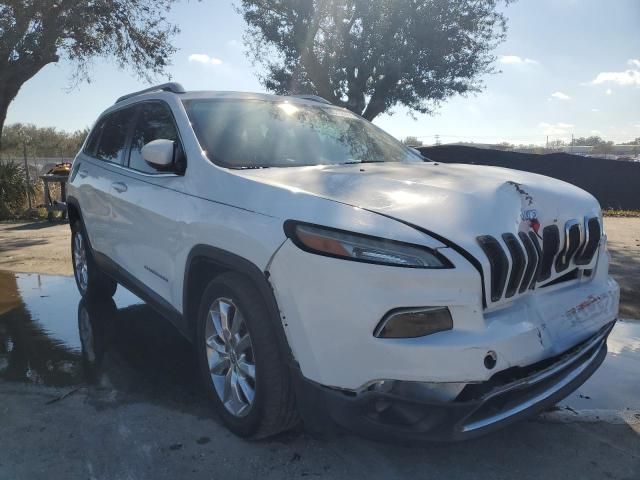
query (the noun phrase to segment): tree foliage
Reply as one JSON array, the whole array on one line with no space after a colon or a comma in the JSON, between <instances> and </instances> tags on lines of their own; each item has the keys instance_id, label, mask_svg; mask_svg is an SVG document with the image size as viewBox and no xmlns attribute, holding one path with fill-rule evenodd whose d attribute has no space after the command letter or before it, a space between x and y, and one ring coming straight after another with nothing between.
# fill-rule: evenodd
<instances>
[{"instance_id":1,"label":"tree foliage","mask_svg":"<svg viewBox=\"0 0 640 480\"><path fill-rule=\"evenodd\" d=\"M129 67L140 77L146 80L164 71L170 56L175 50L169 41L178 29L165 18L174 0L10 0L0 2L0 133L3 126L9 104L14 99L22 85L48 64L58 62L62 57L72 61L77 67L77 80L88 79L88 66L95 57L112 58L119 68Z\"/></svg>"},{"instance_id":2,"label":"tree foliage","mask_svg":"<svg viewBox=\"0 0 640 480\"><path fill-rule=\"evenodd\" d=\"M6 158L23 158L25 145L29 157L61 157L69 158L76 155L88 134L88 129L80 130L73 132L68 132L51 127L38 127L32 124L15 123L7 126L3 129L1 142L2 146L1 155Z\"/></svg>"},{"instance_id":3,"label":"tree foliage","mask_svg":"<svg viewBox=\"0 0 640 480\"><path fill-rule=\"evenodd\" d=\"M590 136L588 137L578 137L574 139L572 145L581 146L590 146L594 147L604 145L613 145L613 141L607 141L603 139L599 136Z\"/></svg>"},{"instance_id":4,"label":"tree foliage","mask_svg":"<svg viewBox=\"0 0 640 480\"><path fill-rule=\"evenodd\" d=\"M9 162L4 162L0 160L0 219L4 219L11 218L20 212L24 205L25 200L27 196L27 190L32 196L35 192L34 184L27 184L25 180L26 176L23 168L20 164Z\"/></svg>"},{"instance_id":5,"label":"tree foliage","mask_svg":"<svg viewBox=\"0 0 640 480\"><path fill-rule=\"evenodd\" d=\"M411 146L413 147L420 146L424 145L422 144L424 143L415 136L406 136L402 141L405 145Z\"/></svg>"},{"instance_id":6,"label":"tree foliage","mask_svg":"<svg viewBox=\"0 0 640 480\"><path fill-rule=\"evenodd\" d=\"M482 87L482 75L495 71L493 50L506 36L506 19L498 8L511 0L240 0L237 7L248 25L245 41L254 60L265 67L262 82L266 88L279 94L300 93L315 93L336 104L344 106L370 120L397 105L403 105L416 112L429 113L441 102L453 95L479 91Z\"/></svg>"}]
</instances>

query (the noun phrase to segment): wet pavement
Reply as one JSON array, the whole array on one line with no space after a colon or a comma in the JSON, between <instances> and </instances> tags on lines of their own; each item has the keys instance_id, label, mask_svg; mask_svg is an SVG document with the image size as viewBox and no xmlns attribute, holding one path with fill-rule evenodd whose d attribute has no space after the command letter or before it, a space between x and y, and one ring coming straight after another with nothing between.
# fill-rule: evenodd
<instances>
[{"instance_id":1,"label":"wet pavement","mask_svg":"<svg viewBox=\"0 0 640 480\"><path fill-rule=\"evenodd\" d=\"M81 299L72 277L0 272L0 379L57 387L93 386L130 401L145 401L170 404L175 406L208 410L198 380L196 363L191 346L170 323L138 298L120 286L113 300L87 302Z\"/></svg>"},{"instance_id":2,"label":"wet pavement","mask_svg":"<svg viewBox=\"0 0 640 480\"><path fill-rule=\"evenodd\" d=\"M324 477L329 479L452 478L536 479L601 478L632 480L640 479L640 422L581 422L577 411L640 411L640 322L626 321L618 323L609 340L610 353L600 370L577 392L560 404L560 412L570 421L541 418L523 422L477 440L455 444L407 447L370 442L345 433L320 439L298 431L261 442L245 441L234 436L220 424L200 389L192 349L173 326L136 297L120 287L113 301L81 302L73 278L30 274L0 274L0 479L113 478L149 479L272 478Z\"/></svg>"}]
</instances>

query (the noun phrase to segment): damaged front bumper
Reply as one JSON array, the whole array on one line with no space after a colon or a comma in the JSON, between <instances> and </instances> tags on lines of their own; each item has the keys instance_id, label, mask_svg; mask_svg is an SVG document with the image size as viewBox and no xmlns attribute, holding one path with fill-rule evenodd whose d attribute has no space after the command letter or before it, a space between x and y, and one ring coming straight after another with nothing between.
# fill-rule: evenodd
<instances>
[{"instance_id":1,"label":"damaged front bumper","mask_svg":"<svg viewBox=\"0 0 640 480\"><path fill-rule=\"evenodd\" d=\"M489 432L518 420L530 417L557 403L579 387L594 373L603 361L607 352L606 342L615 320L579 344L561 354L526 367L513 367L498 373L485 382L469 384L451 401L446 402L420 399L410 396L370 389L358 394L327 388L297 376L297 393L303 417L312 429L317 428L325 429L327 415L339 425L362 435L385 441L460 440L471 438Z\"/></svg>"}]
</instances>

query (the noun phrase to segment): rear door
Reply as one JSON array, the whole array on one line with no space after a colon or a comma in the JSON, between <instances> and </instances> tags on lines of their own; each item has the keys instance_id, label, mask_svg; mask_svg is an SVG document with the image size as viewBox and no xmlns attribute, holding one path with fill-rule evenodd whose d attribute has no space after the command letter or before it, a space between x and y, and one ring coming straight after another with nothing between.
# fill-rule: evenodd
<instances>
[{"instance_id":1,"label":"rear door","mask_svg":"<svg viewBox=\"0 0 640 480\"><path fill-rule=\"evenodd\" d=\"M78 193L83 219L93 250L109 257L113 255L114 238L117 237L117 225L114 226L112 189L115 173L125 160L127 149L127 141L132 123L134 109L126 108L105 115L99 121L93 131L81 159L77 174Z\"/></svg>"}]
</instances>

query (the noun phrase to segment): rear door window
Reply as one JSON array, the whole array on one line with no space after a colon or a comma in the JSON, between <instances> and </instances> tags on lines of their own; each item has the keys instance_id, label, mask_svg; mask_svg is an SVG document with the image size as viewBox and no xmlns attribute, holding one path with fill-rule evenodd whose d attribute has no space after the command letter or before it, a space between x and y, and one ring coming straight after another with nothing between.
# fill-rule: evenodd
<instances>
[{"instance_id":1,"label":"rear door window","mask_svg":"<svg viewBox=\"0 0 640 480\"><path fill-rule=\"evenodd\" d=\"M170 108L164 102L149 102L141 104L132 136L131 149L129 160L129 167L136 170L147 173L159 173L156 169L147 163L142 157L141 151L144 145L154 140L161 139L173 140L176 144L176 153L181 154L181 146L177 129Z\"/></svg>"},{"instance_id":2,"label":"rear door window","mask_svg":"<svg viewBox=\"0 0 640 480\"><path fill-rule=\"evenodd\" d=\"M95 152L95 156L100 159L109 162L122 164L125 159L126 144L129 129L135 110L134 108L126 108L109 114L101 123L97 128L101 130L97 148Z\"/></svg>"}]
</instances>

